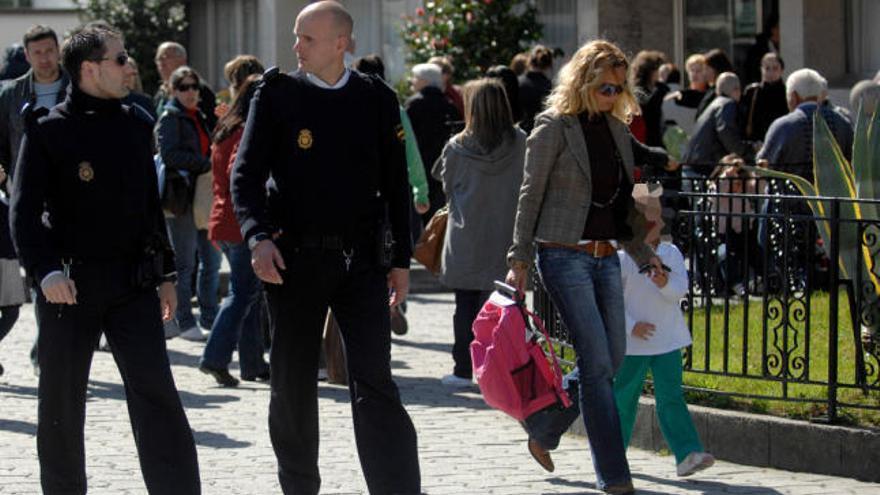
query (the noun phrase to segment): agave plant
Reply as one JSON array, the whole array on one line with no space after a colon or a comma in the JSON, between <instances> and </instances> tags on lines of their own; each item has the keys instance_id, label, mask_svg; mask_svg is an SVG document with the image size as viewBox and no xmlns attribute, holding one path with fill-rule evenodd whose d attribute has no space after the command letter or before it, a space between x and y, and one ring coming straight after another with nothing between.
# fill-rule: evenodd
<instances>
[{"instance_id":1,"label":"agave plant","mask_svg":"<svg viewBox=\"0 0 880 495\"><path fill-rule=\"evenodd\" d=\"M846 158L826 122L818 110L813 117L813 165L814 183L810 182L799 176L763 168L746 167L760 176L790 180L804 196L819 196L849 199L880 199L880 112L876 111L869 117L860 106L856 123L851 164ZM860 289L874 302L863 319L863 336L872 346L876 341L879 324L876 303L880 298L880 250L871 251L870 245L877 244L880 233L880 209L877 204L851 201L840 201L839 256L840 278L854 281L860 279L864 284ZM831 213L831 202L812 199L807 201L814 214L819 217L828 217ZM831 224L826 220L819 220L817 226L825 246L831 246ZM864 232L859 235L860 224ZM869 236L873 236L873 241L868 242Z\"/></svg>"}]
</instances>

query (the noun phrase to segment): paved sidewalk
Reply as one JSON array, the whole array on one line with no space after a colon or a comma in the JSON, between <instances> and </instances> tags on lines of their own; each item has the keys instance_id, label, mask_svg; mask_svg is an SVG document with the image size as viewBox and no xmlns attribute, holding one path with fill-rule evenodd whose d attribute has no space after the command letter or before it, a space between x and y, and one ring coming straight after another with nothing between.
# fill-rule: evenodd
<instances>
[{"instance_id":1,"label":"paved sidewalk","mask_svg":"<svg viewBox=\"0 0 880 495\"><path fill-rule=\"evenodd\" d=\"M526 452L523 433L515 421L486 407L475 391L451 393L438 382L440 377L451 370L452 294L423 294L410 297L410 334L394 340L392 364L402 395L418 431L424 491L430 494L597 494L585 439L567 436L554 456L557 468L554 474L544 473ZM280 494L275 473L275 461L268 436L266 419L269 391L266 385L246 383L236 389L222 389L195 368L203 345L176 339L167 342L174 373L197 443L205 494ZM35 448L37 379L32 374L27 355L34 332L33 307L24 306L21 320L0 346L0 359L7 371L0 379L0 494L39 494L39 474ZM672 458L634 449L628 455L640 494L880 494L880 485L839 478L750 467L721 462L707 472L690 479L676 478ZM145 494L139 470L118 373L109 353L97 353L92 370L86 432L90 494ZM320 386L322 494L353 494L366 493L354 446L347 389L330 385ZM822 452L816 452L816 463L822 462Z\"/></svg>"}]
</instances>

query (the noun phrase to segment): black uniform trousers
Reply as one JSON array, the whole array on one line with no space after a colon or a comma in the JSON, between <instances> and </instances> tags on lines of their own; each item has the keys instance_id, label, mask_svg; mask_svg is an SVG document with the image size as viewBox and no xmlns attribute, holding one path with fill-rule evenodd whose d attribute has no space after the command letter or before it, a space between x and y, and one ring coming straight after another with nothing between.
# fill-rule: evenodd
<instances>
[{"instance_id":1,"label":"black uniform trousers","mask_svg":"<svg viewBox=\"0 0 880 495\"><path fill-rule=\"evenodd\" d=\"M91 360L102 330L107 336L114 359L121 374L131 423L146 486L150 494L199 494L200 485L194 440L171 374L166 348L157 291L150 289L135 289L131 282L131 265L126 263L72 265L71 276L77 286L77 305L49 304L40 292L35 306L40 316L39 353L40 369L37 441L43 491L47 494L85 494L87 490L84 443L85 401Z\"/></svg>"},{"instance_id":2,"label":"black uniform trousers","mask_svg":"<svg viewBox=\"0 0 880 495\"><path fill-rule=\"evenodd\" d=\"M278 285L266 284L268 302L274 328L271 352L271 396L269 418L270 437L278 460L281 487L285 494L313 495L319 492L317 374L321 338L328 307L332 309L340 327L345 348L356 443L362 468L371 495L418 494L420 490L420 477L415 428L401 403L398 390L391 377L390 358L390 327L386 271L374 261L370 248L355 248L347 270L342 250L302 249L281 249L287 269L281 273L285 283Z\"/></svg>"}]
</instances>

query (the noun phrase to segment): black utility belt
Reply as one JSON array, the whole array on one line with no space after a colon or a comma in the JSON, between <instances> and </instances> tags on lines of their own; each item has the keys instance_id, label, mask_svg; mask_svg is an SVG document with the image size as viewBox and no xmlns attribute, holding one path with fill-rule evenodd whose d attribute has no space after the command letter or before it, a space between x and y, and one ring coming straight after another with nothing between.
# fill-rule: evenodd
<instances>
[{"instance_id":1,"label":"black utility belt","mask_svg":"<svg viewBox=\"0 0 880 495\"><path fill-rule=\"evenodd\" d=\"M394 242L391 236L390 229L384 228L382 230L373 232L366 232L354 238L337 235L302 235L294 237L283 235L276 240L276 244L282 251L295 249L315 251L337 251L345 253L346 251L357 250L363 253L368 253L368 257L372 257L377 265L389 268L391 264Z\"/></svg>"}]
</instances>

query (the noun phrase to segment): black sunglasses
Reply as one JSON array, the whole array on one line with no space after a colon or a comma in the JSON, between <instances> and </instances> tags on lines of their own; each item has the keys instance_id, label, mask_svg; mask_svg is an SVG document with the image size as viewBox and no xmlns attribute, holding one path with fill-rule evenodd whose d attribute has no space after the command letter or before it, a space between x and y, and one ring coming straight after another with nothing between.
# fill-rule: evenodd
<instances>
[{"instance_id":1,"label":"black sunglasses","mask_svg":"<svg viewBox=\"0 0 880 495\"><path fill-rule=\"evenodd\" d=\"M199 90L200 88L199 84L197 83L192 83L190 84L180 84L175 87L175 89L179 91L184 92L192 90Z\"/></svg>"},{"instance_id":2,"label":"black sunglasses","mask_svg":"<svg viewBox=\"0 0 880 495\"><path fill-rule=\"evenodd\" d=\"M623 86L615 84L608 83L604 83L598 87L598 92L604 96L610 97L615 96L621 94L624 90Z\"/></svg>"},{"instance_id":3,"label":"black sunglasses","mask_svg":"<svg viewBox=\"0 0 880 495\"><path fill-rule=\"evenodd\" d=\"M599 88L599 92L604 96L616 96L623 93L623 87L619 84L603 83Z\"/></svg>"},{"instance_id":4,"label":"black sunglasses","mask_svg":"<svg viewBox=\"0 0 880 495\"><path fill-rule=\"evenodd\" d=\"M116 63L119 67L125 66L128 62L128 54L125 52L119 52L116 56L112 57L105 57L93 59L89 59L90 61L98 63L105 61L110 60Z\"/></svg>"}]
</instances>

